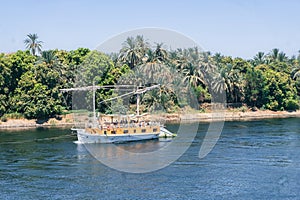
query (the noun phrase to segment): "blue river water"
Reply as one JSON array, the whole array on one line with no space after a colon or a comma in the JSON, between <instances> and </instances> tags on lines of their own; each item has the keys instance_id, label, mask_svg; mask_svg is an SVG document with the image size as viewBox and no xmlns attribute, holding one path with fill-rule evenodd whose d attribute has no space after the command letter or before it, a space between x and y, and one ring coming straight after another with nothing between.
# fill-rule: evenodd
<instances>
[{"instance_id":1,"label":"blue river water","mask_svg":"<svg viewBox=\"0 0 300 200\"><path fill-rule=\"evenodd\" d=\"M92 156L86 149L84 145L74 143L76 136L71 134L70 130L57 128L28 130L8 131L0 130L0 199L196 199L300 199L300 125L299 118L275 119L256 121L232 122L226 122L220 138L213 150L203 159L198 159L198 154L201 143L209 124L204 123L199 125L198 133L190 148L176 161L167 167L157 171L141 174L136 174L121 172L107 167ZM167 141L143 141L142 146L146 148L160 145ZM136 147L139 143L129 143L122 146L128 149ZM179 124L170 124L166 127L175 131Z\"/></svg>"}]
</instances>

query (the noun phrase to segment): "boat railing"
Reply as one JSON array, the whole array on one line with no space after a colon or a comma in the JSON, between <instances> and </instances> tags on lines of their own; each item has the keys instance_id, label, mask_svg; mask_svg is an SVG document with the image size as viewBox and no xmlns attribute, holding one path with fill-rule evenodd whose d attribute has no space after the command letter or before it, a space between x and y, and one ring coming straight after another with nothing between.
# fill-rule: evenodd
<instances>
[{"instance_id":1,"label":"boat railing","mask_svg":"<svg viewBox=\"0 0 300 200\"><path fill-rule=\"evenodd\" d=\"M101 129L107 129L124 128L134 128L151 127L158 126L162 125L158 122L141 122L139 123L113 123L107 124L109 123L104 124L100 124L99 127Z\"/></svg>"}]
</instances>

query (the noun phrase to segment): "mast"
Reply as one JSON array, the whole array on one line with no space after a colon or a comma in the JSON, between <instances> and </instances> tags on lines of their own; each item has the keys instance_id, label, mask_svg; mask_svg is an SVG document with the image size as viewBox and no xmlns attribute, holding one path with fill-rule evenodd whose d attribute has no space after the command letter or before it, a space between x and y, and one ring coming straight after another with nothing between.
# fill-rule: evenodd
<instances>
[{"instance_id":1,"label":"mast","mask_svg":"<svg viewBox=\"0 0 300 200\"><path fill-rule=\"evenodd\" d=\"M95 129L96 125L96 104L95 100L95 98L96 100L95 95L96 90L95 85L93 80L93 86L92 90L93 94L93 126Z\"/></svg>"},{"instance_id":2,"label":"mast","mask_svg":"<svg viewBox=\"0 0 300 200\"><path fill-rule=\"evenodd\" d=\"M137 93L137 108L136 113L138 117L139 115L139 107L140 99L140 95L141 94Z\"/></svg>"}]
</instances>

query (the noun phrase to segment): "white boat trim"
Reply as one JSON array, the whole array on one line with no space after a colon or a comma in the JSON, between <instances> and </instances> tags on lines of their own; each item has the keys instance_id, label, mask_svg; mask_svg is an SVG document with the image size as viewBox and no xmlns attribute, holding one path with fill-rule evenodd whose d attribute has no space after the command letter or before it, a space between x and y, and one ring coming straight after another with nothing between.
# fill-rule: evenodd
<instances>
[{"instance_id":1,"label":"white boat trim","mask_svg":"<svg viewBox=\"0 0 300 200\"><path fill-rule=\"evenodd\" d=\"M119 134L111 135L113 134L108 135L92 134L85 131L85 129L77 129L77 137L79 142L82 143L118 143L136 141L145 140L156 139L159 137L159 133L145 133L125 134Z\"/></svg>"}]
</instances>

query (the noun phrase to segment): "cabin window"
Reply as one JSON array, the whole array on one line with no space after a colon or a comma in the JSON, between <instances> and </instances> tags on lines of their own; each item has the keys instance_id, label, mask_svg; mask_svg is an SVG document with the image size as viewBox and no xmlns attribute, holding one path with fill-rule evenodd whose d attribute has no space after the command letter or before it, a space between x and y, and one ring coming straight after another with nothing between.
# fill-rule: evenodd
<instances>
[{"instance_id":1,"label":"cabin window","mask_svg":"<svg viewBox=\"0 0 300 200\"><path fill-rule=\"evenodd\" d=\"M153 128L153 132L157 132L157 128Z\"/></svg>"},{"instance_id":2,"label":"cabin window","mask_svg":"<svg viewBox=\"0 0 300 200\"><path fill-rule=\"evenodd\" d=\"M144 133L146 132L146 129L143 129L141 130L143 134Z\"/></svg>"},{"instance_id":3,"label":"cabin window","mask_svg":"<svg viewBox=\"0 0 300 200\"><path fill-rule=\"evenodd\" d=\"M136 133L136 129L134 129L134 133Z\"/></svg>"},{"instance_id":4,"label":"cabin window","mask_svg":"<svg viewBox=\"0 0 300 200\"><path fill-rule=\"evenodd\" d=\"M128 133L128 130L124 130L123 133L126 134Z\"/></svg>"},{"instance_id":5,"label":"cabin window","mask_svg":"<svg viewBox=\"0 0 300 200\"><path fill-rule=\"evenodd\" d=\"M111 130L111 134L116 134L116 131L113 130L112 132Z\"/></svg>"}]
</instances>

